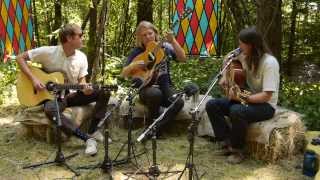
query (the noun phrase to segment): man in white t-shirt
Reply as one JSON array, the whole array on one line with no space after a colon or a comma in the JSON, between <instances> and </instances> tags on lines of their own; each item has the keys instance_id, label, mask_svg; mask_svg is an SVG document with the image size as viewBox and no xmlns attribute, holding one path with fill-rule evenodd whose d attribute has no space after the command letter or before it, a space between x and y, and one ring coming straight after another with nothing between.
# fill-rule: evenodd
<instances>
[{"instance_id":1,"label":"man in white t-shirt","mask_svg":"<svg viewBox=\"0 0 320 180\"><path fill-rule=\"evenodd\" d=\"M55 46L45 46L27 51L17 56L17 61L21 70L22 70L32 82L35 90L40 91L44 90L46 87L30 70L26 62L27 60L31 60L34 62L40 63L45 71L49 73L54 72L60 72L64 75L65 83L76 84L87 84L85 76L88 74L88 64L86 55L77 49L82 48L82 37L83 33L79 25L73 24L66 24L61 28L59 36L60 36L61 45ZM79 91L67 94L63 99L59 97L60 116L62 124L62 131L67 134L76 136L86 142L86 148L85 153L89 155L93 155L97 153L97 145L96 141L93 137L97 132L97 125L104 116L106 111L106 106L109 100L110 93L103 90L94 90L89 86L81 91ZM88 134L82 132L76 124L68 118L63 115L62 112L66 107L84 105L91 103L92 102L96 102L93 119L89 128ZM54 101L48 101L44 103L44 110L48 118L52 120L57 111Z\"/></svg>"}]
</instances>

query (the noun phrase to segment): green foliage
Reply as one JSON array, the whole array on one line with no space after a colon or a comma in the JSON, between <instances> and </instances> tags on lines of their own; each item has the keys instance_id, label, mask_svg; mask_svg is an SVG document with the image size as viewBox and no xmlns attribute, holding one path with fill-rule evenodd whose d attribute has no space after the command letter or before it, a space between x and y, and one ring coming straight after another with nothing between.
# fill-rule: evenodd
<instances>
[{"instance_id":1,"label":"green foliage","mask_svg":"<svg viewBox=\"0 0 320 180\"><path fill-rule=\"evenodd\" d=\"M206 92L212 81L215 76L216 76L220 69L221 64L221 60L213 58L214 59L199 60L195 59L191 59L186 63L172 63L171 77L174 84L177 89L183 89L186 83L192 82L197 84L198 85L200 89L200 93L202 94L206 93ZM220 97L221 95L218 85L219 84L216 84L209 94L213 96L214 97Z\"/></svg>"},{"instance_id":2,"label":"green foliage","mask_svg":"<svg viewBox=\"0 0 320 180\"><path fill-rule=\"evenodd\" d=\"M0 62L0 80L1 78L0 85L0 105L4 103L3 102L5 98L5 96L10 96L12 95L12 91L9 90L9 86L10 88L14 83L16 78L17 70L16 63L14 62L10 62L4 63Z\"/></svg>"},{"instance_id":3,"label":"green foliage","mask_svg":"<svg viewBox=\"0 0 320 180\"><path fill-rule=\"evenodd\" d=\"M280 105L301 113L304 114L304 121L306 125L309 130L320 130L320 120L319 122L320 116L320 98L319 94L320 90L320 83L300 83L289 81L283 78L282 83L282 88L280 92L279 101L280 101Z\"/></svg>"}]
</instances>

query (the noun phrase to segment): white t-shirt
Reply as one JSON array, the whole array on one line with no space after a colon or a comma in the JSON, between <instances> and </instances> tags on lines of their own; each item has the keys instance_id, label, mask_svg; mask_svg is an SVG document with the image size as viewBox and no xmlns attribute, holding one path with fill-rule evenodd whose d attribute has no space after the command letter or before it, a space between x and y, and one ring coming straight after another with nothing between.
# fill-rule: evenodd
<instances>
[{"instance_id":1,"label":"white t-shirt","mask_svg":"<svg viewBox=\"0 0 320 180\"><path fill-rule=\"evenodd\" d=\"M251 71L248 70L246 71L247 83L251 92L256 93L264 91L271 91L273 92L272 97L268 102L270 104L274 107L276 107L278 99L279 85L280 78L279 73L279 66L278 62L275 57L271 55L266 53L267 54L264 54L260 62L256 75Z\"/></svg>"},{"instance_id":2,"label":"white t-shirt","mask_svg":"<svg viewBox=\"0 0 320 180\"><path fill-rule=\"evenodd\" d=\"M74 55L67 57L66 56L63 49L61 45L57 46L45 46L34 49L28 51L29 58L33 61L41 64L44 70L49 73L54 72L59 72L63 73L66 83L77 84L79 79L87 75L88 73L87 68L88 70L88 65L87 58L85 54L78 50L76 50Z\"/></svg>"}]
</instances>

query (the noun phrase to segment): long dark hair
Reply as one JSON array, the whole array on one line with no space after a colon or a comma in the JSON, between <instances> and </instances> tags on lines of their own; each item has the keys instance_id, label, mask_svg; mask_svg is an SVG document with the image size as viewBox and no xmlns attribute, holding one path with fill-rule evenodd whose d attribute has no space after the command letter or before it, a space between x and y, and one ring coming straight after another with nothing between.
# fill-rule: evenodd
<instances>
[{"instance_id":1,"label":"long dark hair","mask_svg":"<svg viewBox=\"0 0 320 180\"><path fill-rule=\"evenodd\" d=\"M253 67L253 72L256 73L260 62L260 60L265 53L267 53L271 54L271 52L268 47L266 43L261 34L257 31L255 26L253 26L248 28L247 28L240 31L239 36L239 40L244 43L252 46L251 54L247 56L248 67L251 71Z\"/></svg>"}]
</instances>

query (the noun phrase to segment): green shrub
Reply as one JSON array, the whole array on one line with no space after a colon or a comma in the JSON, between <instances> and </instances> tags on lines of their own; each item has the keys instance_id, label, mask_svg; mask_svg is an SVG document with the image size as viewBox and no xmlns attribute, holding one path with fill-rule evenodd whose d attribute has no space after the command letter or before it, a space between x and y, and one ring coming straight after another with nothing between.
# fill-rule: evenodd
<instances>
[{"instance_id":1,"label":"green shrub","mask_svg":"<svg viewBox=\"0 0 320 180\"><path fill-rule=\"evenodd\" d=\"M309 130L320 130L320 83L301 83L289 81L283 78L281 92L280 90L279 103L280 105L288 108L303 114L304 118L303 119L306 125Z\"/></svg>"},{"instance_id":2,"label":"green shrub","mask_svg":"<svg viewBox=\"0 0 320 180\"><path fill-rule=\"evenodd\" d=\"M0 62L0 80L1 78L0 85L0 105L4 103L5 96L10 96L12 95L12 91L9 90L11 86L15 84L16 77L17 71L16 63L14 62L10 62L10 61L6 63Z\"/></svg>"}]
</instances>

